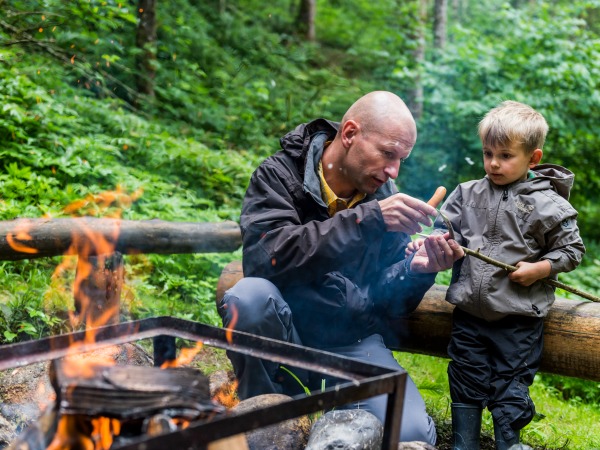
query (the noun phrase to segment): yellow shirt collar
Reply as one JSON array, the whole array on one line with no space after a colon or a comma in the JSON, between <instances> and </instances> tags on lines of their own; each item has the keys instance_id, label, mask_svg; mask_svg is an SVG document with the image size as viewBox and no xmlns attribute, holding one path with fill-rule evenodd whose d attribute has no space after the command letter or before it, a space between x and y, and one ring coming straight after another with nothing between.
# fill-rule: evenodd
<instances>
[{"instance_id":1,"label":"yellow shirt collar","mask_svg":"<svg viewBox=\"0 0 600 450\"><path fill-rule=\"evenodd\" d=\"M339 211L351 208L366 197L366 194L358 192L354 194L352 198L348 199L344 199L337 196L328 185L325 179L322 165L322 161L319 161L318 171L321 183L321 195L323 200L327 206L329 215L331 218Z\"/></svg>"}]
</instances>

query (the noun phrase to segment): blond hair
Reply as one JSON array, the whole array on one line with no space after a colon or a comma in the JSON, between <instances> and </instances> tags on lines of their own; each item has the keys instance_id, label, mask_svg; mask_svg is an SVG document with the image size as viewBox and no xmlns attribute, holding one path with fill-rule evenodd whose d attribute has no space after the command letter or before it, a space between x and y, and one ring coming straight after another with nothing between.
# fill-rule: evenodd
<instances>
[{"instance_id":1,"label":"blond hair","mask_svg":"<svg viewBox=\"0 0 600 450\"><path fill-rule=\"evenodd\" d=\"M514 101L504 101L486 114L479 124L478 130L480 138L484 147L491 148L507 147L512 144L518 144L527 152L531 152L537 148L542 150L549 127L543 116L529 105Z\"/></svg>"}]
</instances>

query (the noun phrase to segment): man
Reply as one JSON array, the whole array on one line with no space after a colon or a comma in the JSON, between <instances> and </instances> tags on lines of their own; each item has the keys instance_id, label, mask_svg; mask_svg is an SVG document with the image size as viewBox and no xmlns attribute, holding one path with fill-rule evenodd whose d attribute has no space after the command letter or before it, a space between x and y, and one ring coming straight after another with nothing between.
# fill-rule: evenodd
<instances>
[{"instance_id":1,"label":"man","mask_svg":"<svg viewBox=\"0 0 600 450\"><path fill-rule=\"evenodd\" d=\"M253 174L243 204L241 218L244 278L225 294L218 308L225 327L237 316L235 329L321 349L395 369L401 368L387 347L396 344L398 331L390 328L390 321L414 310L433 283L437 272L451 267L463 255L462 248L447 235L429 237L415 254L405 257L404 249L412 234L421 230L421 224L432 225L429 217L437 214L435 208L422 201L398 192L393 180L398 176L401 163L409 156L417 137L415 121L402 100L390 92L376 91L363 96L350 107L339 124L322 119L301 125L281 139L282 150L265 160ZM272 392L293 393L279 364L235 353L229 353L239 382L238 391L241 398ZM436 443L435 427L413 382L408 379L401 431L401 440ZM380 396L354 406L367 409L383 421L387 398ZM304 383L314 384L297 372Z\"/></svg>"}]
</instances>

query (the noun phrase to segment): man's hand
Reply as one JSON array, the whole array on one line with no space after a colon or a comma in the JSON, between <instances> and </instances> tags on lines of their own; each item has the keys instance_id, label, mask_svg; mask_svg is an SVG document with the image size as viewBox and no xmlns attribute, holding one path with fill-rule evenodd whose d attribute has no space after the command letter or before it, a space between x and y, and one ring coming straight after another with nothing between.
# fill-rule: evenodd
<instances>
[{"instance_id":1,"label":"man's hand","mask_svg":"<svg viewBox=\"0 0 600 450\"><path fill-rule=\"evenodd\" d=\"M456 260L461 259L465 255L461 246L454 240L449 238L449 233L433 235L426 238L423 244L417 251L411 262L410 271L417 273L432 273L446 270L451 268Z\"/></svg>"},{"instance_id":2,"label":"man's hand","mask_svg":"<svg viewBox=\"0 0 600 450\"><path fill-rule=\"evenodd\" d=\"M543 260L534 263L530 263L522 261L516 264L517 270L508 274L508 278L512 281L520 284L524 286L530 286L535 282L550 275L551 271L551 263L547 260Z\"/></svg>"},{"instance_id":3,"label":"man's hand","mask_svg":"<svg viewBox=\"0 0 600 450\"><path fill-rule=\"evenodd\" d=\"M421 224L428 226L432 226L432 220L427 216L437 216L437 210L432 206L420 200L402 193L398 193L378 202L388 231L401 232L412 235L423 230Z\"/></svg>"}]
</instances>

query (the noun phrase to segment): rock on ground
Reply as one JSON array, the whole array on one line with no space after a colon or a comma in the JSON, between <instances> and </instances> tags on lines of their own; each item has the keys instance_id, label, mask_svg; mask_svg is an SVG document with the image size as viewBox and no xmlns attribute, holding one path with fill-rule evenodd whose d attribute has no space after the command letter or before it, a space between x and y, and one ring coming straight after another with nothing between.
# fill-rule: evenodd
<instances>
[{"instance_id":1,"label":"rock on ground","mask_svg":"<svg viewBox=\"0 0 600 450\"><path fill-rule=\"evenodd\" d=\"M276 424L251 431L246 433L249 450L304 450L310 429L310 420L306 415L298 418L292 419ZM252 411L283 402L293 400L288 396L280 394L266 394L244 400L237 404L231 411L236 414Z\"/></svg>"},{"instance_id":2,"label":"rock on ground","mask_svg":"<svg viewBox=\"0 0 600 450\"><path fill-rule=\"evenodd\" d=\"M382 444L383 436L383 425L374 415L365 410L353 409L351 410L334 410L323 415L313 425L306 450L379 450Z\"/></svg>"}]
</instances>

